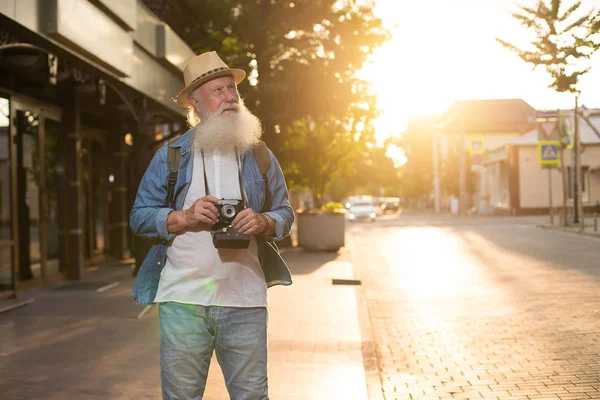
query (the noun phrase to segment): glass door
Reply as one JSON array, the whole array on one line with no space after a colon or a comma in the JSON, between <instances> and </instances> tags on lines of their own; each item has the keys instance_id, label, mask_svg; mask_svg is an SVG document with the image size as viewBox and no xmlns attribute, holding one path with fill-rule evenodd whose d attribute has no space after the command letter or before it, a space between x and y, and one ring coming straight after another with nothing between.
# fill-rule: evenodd
<instances>
[{"instance_id":1,"label":"glass door","mask_svg":"<svg viewBox=\"0 0 600 400\"><path fill-rule=\"evenodd\" d=\"M58 199L61 164L58 149L58 139L60 131L60 119L58 110L42 105L38 105L12 98L11 105L15 151L15 206L14 217L17 221L17 254L14 272L17 285L40 281L44 282L60 276L62 269L58 254L60 236L59 203Z\"/></svg>"},{"instance_id":2,"label":"glass door","mask_svg":"<svg viewBox=\"0 0 600 400\"><path fill-rule=\"evenodd\" d=\"M14 294L15 278L12 267L13 263L14 244L12 222L12 201L11 196L12 192L11 187L12 182L11 175L11 159L15 156L11 156L10 135L10 102L8 98L0 97L0 298L5 298Z\"/></svg>"},{"instance_id":3,"label":"glass door","mask_svg":"<svg viewBox=\"0 0 600 400\"><path fill-rule=\"evenodd\" d=\"M105 244L106 186L105 182L106 146L104 138L107 134L105 132L92 129L84 126L82 130L83 135L82 146L82 192L84 200L85 210L85 226L84 233L85 245L84 252L85 260L92 264L105 258Z\"/></svg>"},{"instance_id":4,"label":"glass door","mask_svg":"<svg viewBox=\"0 0 600 400\"><path fill-rule=\"evenodd\" d=\"M59 262L60 240L63 236L59 227L63 225L59 222L62 215L59 206L61 202L60 190L62 165L58 147L60 128L60 123L57 119L50 115L44 115L43 121L44 127L43 143L42 144L45 160L45 173L44 186L42 202L44 203L42 215L43 224L45 229L44 252L45 250L45 271L44 275L47 279L56 276L60 276L64 271L64 263Z\"/></svg>"}]
</instances>

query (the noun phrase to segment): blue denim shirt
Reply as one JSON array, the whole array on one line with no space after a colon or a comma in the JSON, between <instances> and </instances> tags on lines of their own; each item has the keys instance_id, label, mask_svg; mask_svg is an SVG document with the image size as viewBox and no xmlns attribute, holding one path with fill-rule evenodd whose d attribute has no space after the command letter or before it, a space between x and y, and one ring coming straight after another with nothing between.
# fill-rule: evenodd
<instances>
[{"instance_id":1,"label":"blue denim shirt","mask_svg":"<svg viewBox=\"0 0 600 400\"><path fill-rule=\"evenodd\" d=\"M153 304L162 270L166 260L167 249L176 235L168 232L167 217L174 209L169 207L167 199L169 169L167 159L167 143L155 154L142 179L130 215L130 225L135 234L150 237L155 239L139 271L130 296L139 304ZM270 167L267 174L272 203L270 210L266 212L275 222L275 237L256 236L259 258L268 287L279 284L288 285L292 284L291 275L274 242L281 239L289 234L294 220L294 214L289 202L287 189L281 168L275 156L270 151ZM249 207L256 212L261 212L265 201L264 181L252 150L242 156L242 177ZM192 179L193 161L192 132L190 130L171 146L181 149L181 161L174 193L176 209L181 210Z\"/></svg>"}]
</instances>

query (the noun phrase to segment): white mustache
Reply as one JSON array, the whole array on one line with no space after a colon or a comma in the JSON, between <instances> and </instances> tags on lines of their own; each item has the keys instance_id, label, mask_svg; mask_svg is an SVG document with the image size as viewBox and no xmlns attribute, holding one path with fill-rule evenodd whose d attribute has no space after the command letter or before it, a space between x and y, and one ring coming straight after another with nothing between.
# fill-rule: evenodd
<instances>
[{"instance_id":1,"label":"white mustache","mask_svg":"<svg viewBox=\"0 0 600 400\"><path fill-rule=\"evenodd\" d=\"M225 104L225 105L220 107L219 113L222 113L228 110L240 111L239 110L239 105L236 103L228 103L230 104Z\"/></svg>"}]
</instances>

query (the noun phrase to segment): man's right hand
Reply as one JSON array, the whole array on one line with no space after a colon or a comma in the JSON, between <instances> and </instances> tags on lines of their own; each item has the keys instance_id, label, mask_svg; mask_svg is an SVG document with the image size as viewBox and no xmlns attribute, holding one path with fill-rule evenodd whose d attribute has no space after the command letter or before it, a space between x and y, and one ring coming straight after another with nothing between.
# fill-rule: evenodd
<instances>
[{"instance_id":1,"label":"man's right hand","mask_svg":"<svg viewBox=\"0 0 600 400\"><path fill-rule=\"evenodd\" d=\"M208 195L196 200L192 206L186 210L184 210L187 227L194 227L201 223L213 225L218 221L217 214L218 216L218 211L215 205L219 203L219 200L213 196Z\"/></svg>"},{"instance_id":2,"label":"man's right hand","mask_svg":"<svg viewBox=\"0 0 600 400\"><path fill-rule=\"evenodd\" d=\"M209 228L217 222L217 216L218 212L215 205L219 203L219 201L216 197L207 195L201 198L197 199L191 207L185 210L177 210L170 213L168 219L168 229L169 233L175 233L190 229L194 229L203 224L207 225Z\"/></svg>"}]
</instances>

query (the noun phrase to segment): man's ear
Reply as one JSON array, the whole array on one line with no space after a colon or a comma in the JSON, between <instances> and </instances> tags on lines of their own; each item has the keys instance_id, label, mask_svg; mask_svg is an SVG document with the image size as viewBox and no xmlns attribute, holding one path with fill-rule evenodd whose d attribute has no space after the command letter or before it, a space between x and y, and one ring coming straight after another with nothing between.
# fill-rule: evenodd
<instances>
[{"instance_id":1,"label":"man's ear","mask_svg":"<svg viewBox=\"0 0 600 400\"><path fill-rule=\"evenodd\" d=\"M195 97L190 94L188 100L189 98L189 102L194 109L197 110L199 106L199 102L198 101Z\"/></svg>"}]
</instances>

